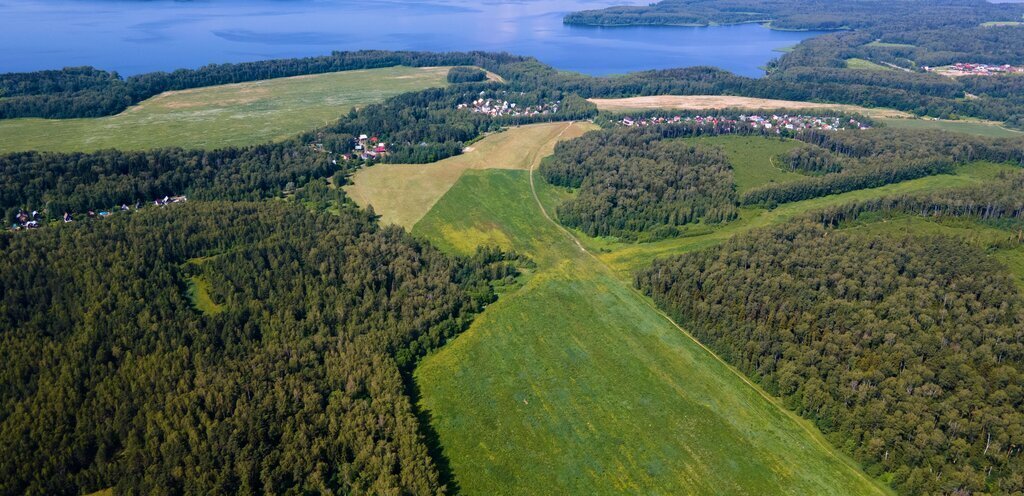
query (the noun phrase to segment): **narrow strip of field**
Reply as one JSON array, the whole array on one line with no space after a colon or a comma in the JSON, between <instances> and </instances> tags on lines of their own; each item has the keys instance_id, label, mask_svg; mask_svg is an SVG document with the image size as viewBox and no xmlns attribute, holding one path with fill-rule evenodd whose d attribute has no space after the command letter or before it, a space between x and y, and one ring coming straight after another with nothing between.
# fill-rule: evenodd
<instances>
[{"instance_id":1,"label":"narrow strip of field","mask_svg":"<svg viewBox=\"0 0 1024 496\"><path fill-rule=\"evenodd\" d=\"M292 77L168 92L153 97L117 115L99 118L53 120L45 119L13 119L0 121L0 152L31 150L50 151L89 151L106 148L141 149L162 147L213 148L254 144L283 139L336 120L349 109L381 101L397 94L446 85L447 67L411 68L407 66Z\"/></svg>"},{"instance_id":2,"label":"narrow strip of field","mask_svg":"<svg viewBox=\"0 0 1024 496\"><path fill-rule=\"evenodd\" d=\"M621 243L611 240L590 238L580 233L575 233L589 249L600 253L599 257L622 277L629 277L636 271L649 266L656 257L693 251L717 244L748 230L788 221L804 213L850 202L885 196L951 189L981 184L994 179L999 172L1013 170L1012 166L980 162L961 167L956 174L932 176L879 187L785 204L771 210L756 208L742 208L738 220L719 226L692 226L685 236L645 244Z\"/></svg>"},{"instance_id":3,"label":"narrow strip of field","mask_svg":"<svg viewBox=\"0 0 1024 496\"><path fill-rule=\"evenodd\" d=\"M767 99L719 95L661 95L611 99L590 99L599 109L616 112L665 109L682 110L748 109L753 110L829 110L860 114L876 118L913 118L911 114L892 109L863 107L852 105L833 104L798 101Z\"/></svg>"},{"instance_id":4,"label":"narrow strip of field","mask_svg":"<svg viewBox=\"0 0 1024 496\"><path fill-rule=\"evenodd\" d=\"M382 164L360 170L352 178L351 184L343 188L356 203L364 207L372 205L384 224L392 223L411 229L467 170L492 169L527 169L538 157L550 154L558 141L577 137L596 127L587 123L573 123L557 122L516 127L484 138L468 148L463 154L431 164Z\"/></svg>"}]
</instances>

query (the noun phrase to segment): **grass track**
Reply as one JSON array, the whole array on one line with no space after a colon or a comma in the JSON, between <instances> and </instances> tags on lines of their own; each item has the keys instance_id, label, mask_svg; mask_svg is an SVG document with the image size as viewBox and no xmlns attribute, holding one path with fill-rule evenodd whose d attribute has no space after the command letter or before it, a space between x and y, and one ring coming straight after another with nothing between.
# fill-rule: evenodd
<instances>
[{"instance_id":1,"label":"grass track","mask_svg":"<svg viewBox=\"0 0 1024 496\"><path fill-rule=\"evenodd\" d=\"M372 205L384 224L392 223L411 229L467 170L492 169L528 169L539 157L552 153L555 144L559 141L577 137L597 127L587 123L554 122L513 128L488 136L474 144L466 153L431 164L382 164L360 170L343 189L360 206ZM480 233L465 232L460 235L475 239L483 239Z\"/></svg>"},{"instance_id":2,"label":"grass track","mask_svg":"<svg viewBox=\"0 0 1024 496\"><path fill-rule=\"evenodd\" d=\"M292 77L168 92L156 96L113 116L99 118L54 120L42 119L13 119L0 121L0 152L31 150L50 151L89 151L106 148L141 149L162 147L211 148L254 144L283 139L335 120L351 108L381 101L391 96L421 89L446 85L447 67L419 68L393 67Z\"/></svg>"},{"instance_id":3,"label":"grass track","mask_svg":"<svg viewBox=\"0 0 1024 496\"><path fill-rule=\"evenodd\" d=\"M516 170L467 171L413 231L456 253L468 250L449 233L471 230L499 230L513 248L531 255L539 265L522 288L489 307L464 334L424 360L416 372L424 409L429 412L464 494L674 494L697 493L742 494L876 494L884 492L825 442L812 426L783 409L759 389L683 333L606 266L577 247L561 228L547 219L532 197L528 172ZM545 204L555 203L564 193L538 181L538 199Z\"/></svg>"}]
</instances>

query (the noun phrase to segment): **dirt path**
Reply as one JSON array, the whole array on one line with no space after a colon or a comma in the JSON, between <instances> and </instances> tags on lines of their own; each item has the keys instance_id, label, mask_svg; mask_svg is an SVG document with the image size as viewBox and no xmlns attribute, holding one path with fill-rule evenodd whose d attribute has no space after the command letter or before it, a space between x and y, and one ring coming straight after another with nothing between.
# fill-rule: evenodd
<instances>
[{"instance_id":1,"label":"dirt path","mask_svg":"<svg viewBox=\"0 0 1024 496\"><path fill-rule=\"evenodd\" d=\"M669 323L690 340L720 363L760 396L775 406L785 415L796 423L803 430L825 451L831 454L839 461L851 469L862 479L879 488L883 493L889 492L886 488L864 474L862 467L852 461L824 439L823 435L811 422L785 407L780 400L764 391L760 386L753 382L743 373L723 359L715 352L706 346L688 331L678 324L666 313L656 306L652 300L630 284L622 283L632 292L648 307ZM622 282L614 273L610 266L584 247L581 241L569 230L551 217L540 199L535 186L534 172L541 159L537 158L531 165L529 172L529 178L532 195L544 218L564 233L580 250L598 263L600 268L609 272L615 280Z\"/></svg>"}]
</instances>

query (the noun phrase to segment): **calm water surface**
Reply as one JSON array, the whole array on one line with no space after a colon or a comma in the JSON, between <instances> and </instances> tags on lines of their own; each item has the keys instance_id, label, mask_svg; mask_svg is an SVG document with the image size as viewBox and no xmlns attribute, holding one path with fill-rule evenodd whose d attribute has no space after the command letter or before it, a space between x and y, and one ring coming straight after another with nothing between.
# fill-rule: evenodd
<instances>
[{"instance_id":1,"label":"calm water surface","mask_svg":"<svg viewBox=\"0 0 1024 496\"><path fill-rule=\"evenodd\" d=\"M84 65L120 71L123 75L216 63L326 54L332 50L381 49L407 49L432 51L471 50L504 51L533 56L557 68L597 75L616 74L639 70L712 64L750 77L763 75L759 67L780 54L774 50L793 45L815 33L777 32L755 25L702 28L660 27L599 28L564 26L561 19L566 12L630 3L618 0L406 1L301 0L281 1L212 0L185 2L166 1L56 0L0 0L0 72L26 71Z\"/></svg>"}]
</instances>

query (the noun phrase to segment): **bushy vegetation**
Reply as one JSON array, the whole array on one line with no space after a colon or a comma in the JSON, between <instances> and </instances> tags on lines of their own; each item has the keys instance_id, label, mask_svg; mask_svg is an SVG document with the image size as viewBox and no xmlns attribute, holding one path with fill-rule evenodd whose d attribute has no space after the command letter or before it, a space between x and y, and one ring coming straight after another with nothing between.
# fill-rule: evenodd
<instances>
[{"instance_id":1,"label":"bushy vegetation","mask_svg":"<svg viewBox=\"0 0 1024 496\"><path fill-rule=\"evenodd\" d=\"M628 239L669 237L678 234L678 226L701 221L715 223L731 220L736 217L736 196L732 171L724 154L716 148L690 144L679 140L663 140L659 130L614 129L590 133L580 138L557 145L555 155L543 163L540 169L547 181L555 185L580 189L580 194L560 205L557 210L559 221L593 236L615 236Z\"/></svg>"},{"instance_id":2,"label":"bushy vegetation","mask_svg":"<svg viewBox=\"0 0 1024 496\"><path fill-rule=\"evenodd\" d=\"M637 285L701 340L796 411L810 419L865 465L868 473L888 479L899 492L914 494L990 492L1013 493L1024 490L1024 413L1020 410L1024 399L1024 353L1020 333L1024 326L1024 303L1004 269L967 242L945 237L876 237L827 230L813 224L799 223L740 236L715 249L659 260L636 277Z\"/></svg>"}]
</instances>

